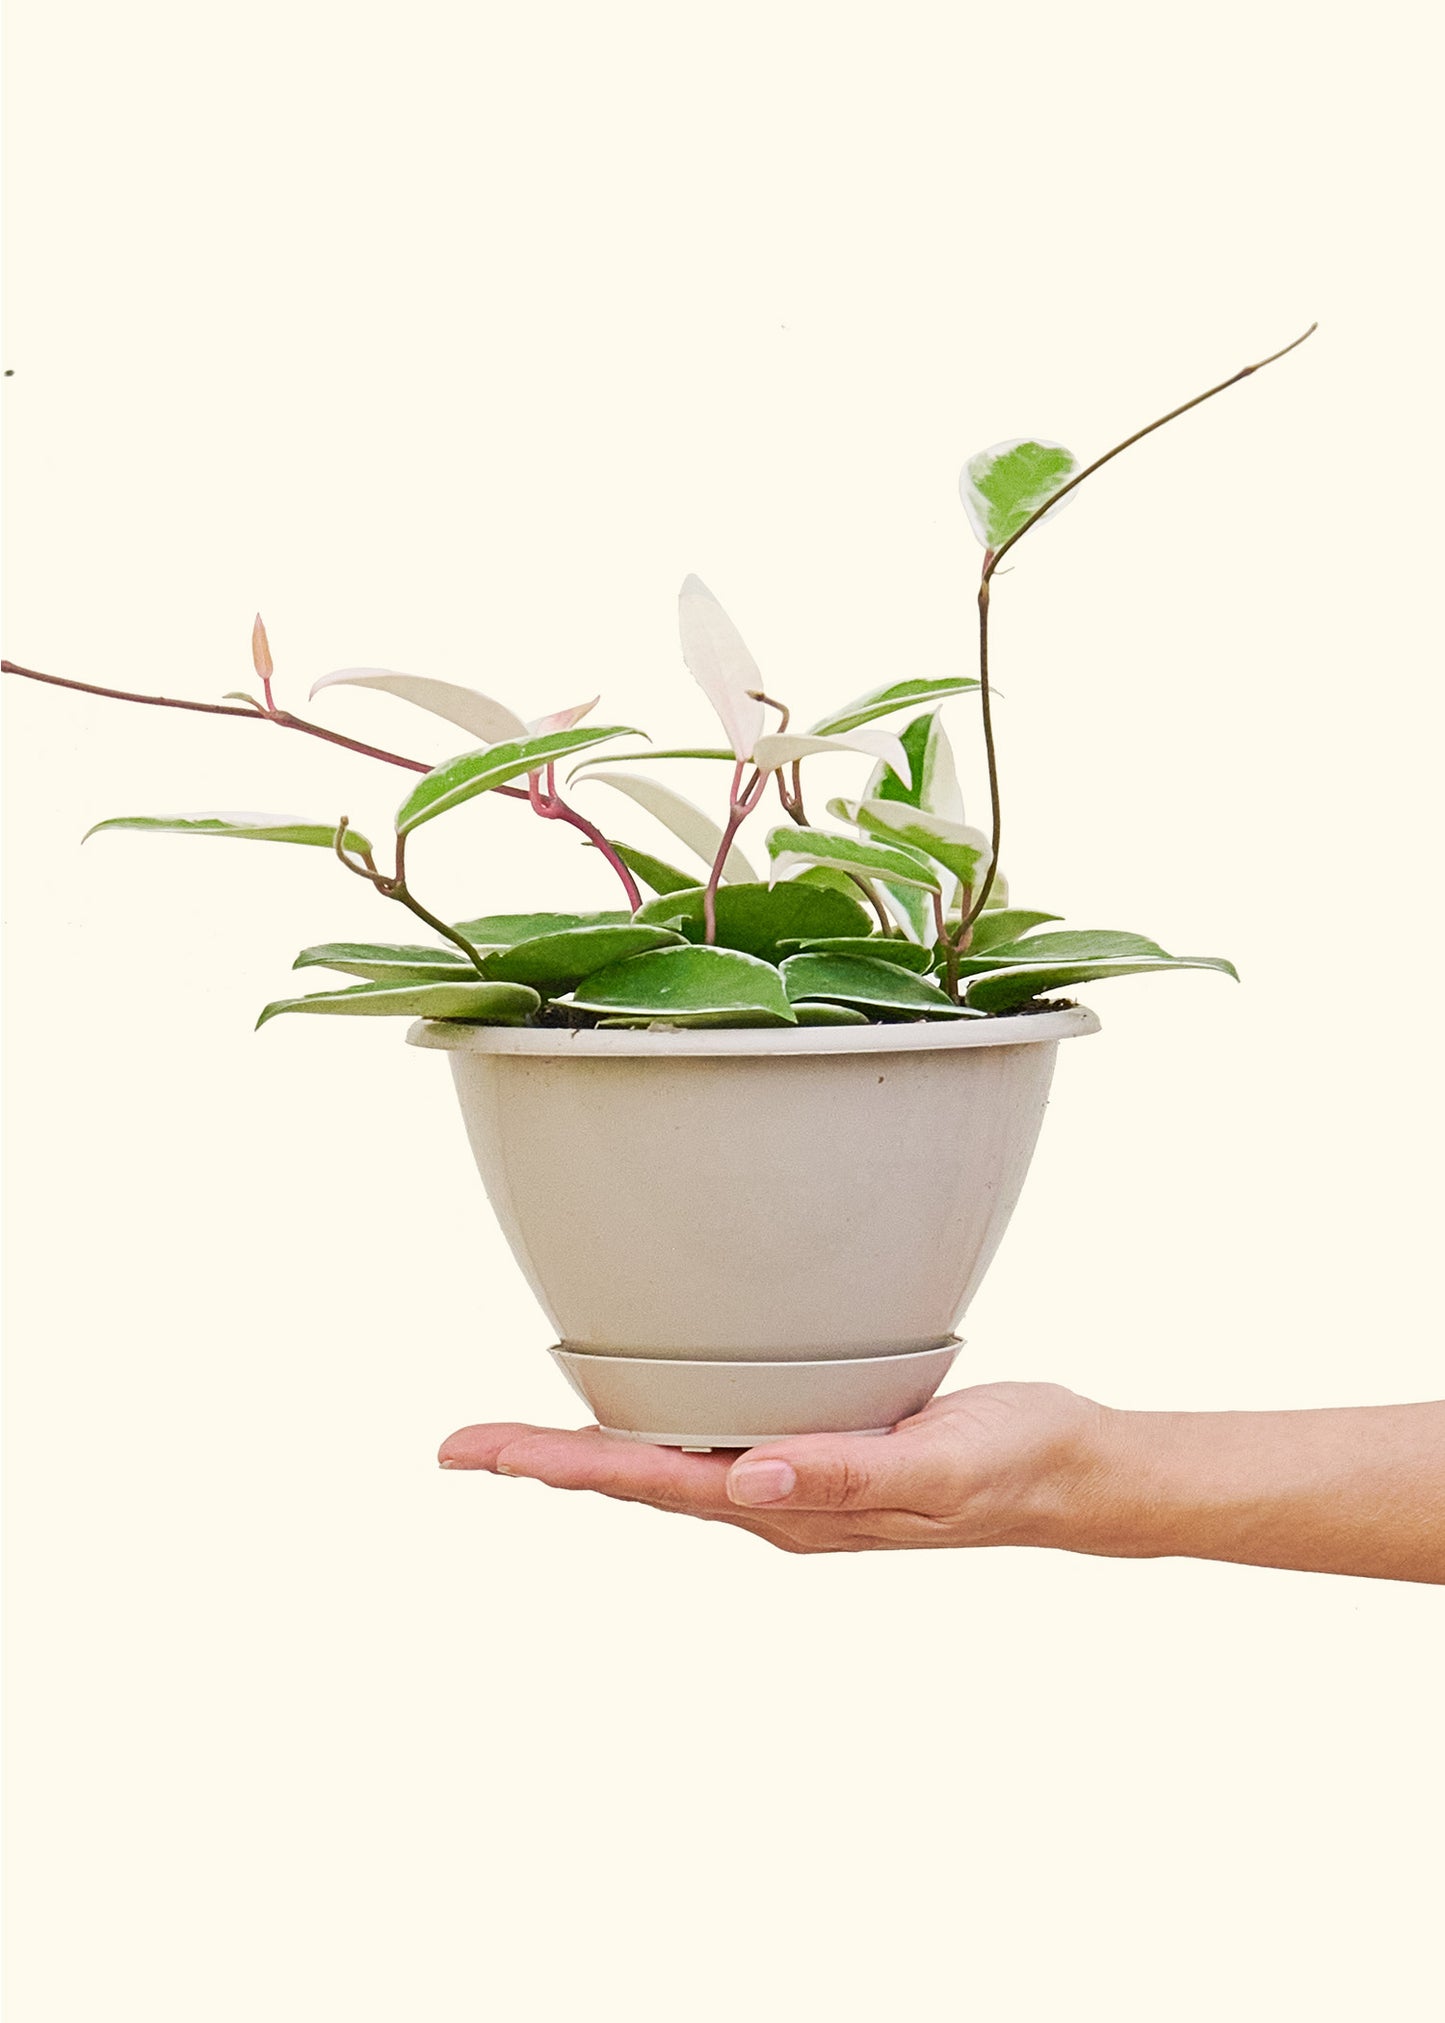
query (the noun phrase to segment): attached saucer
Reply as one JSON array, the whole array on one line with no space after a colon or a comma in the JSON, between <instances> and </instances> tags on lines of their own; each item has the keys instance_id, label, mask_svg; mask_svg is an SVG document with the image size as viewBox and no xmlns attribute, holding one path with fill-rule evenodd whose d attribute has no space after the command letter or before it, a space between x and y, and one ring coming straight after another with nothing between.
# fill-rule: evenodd
<instances>
[{"instance_id":1,"label":"attached saucer","mask_svg":"<svg viewBox=\"0 0 1445 2023\"><path fill-rule=\"evenodd\" d=\"M824 1432L880 1434L923 1408L946 1376L962 1344L952 1336L929 1349L890 1355L785 1362L676 1359L595 1354L557 1345L550 1352L602 1429L641 1442L695 1449L744 1448L791 1435Z\"/></svg>"}]
</instances>

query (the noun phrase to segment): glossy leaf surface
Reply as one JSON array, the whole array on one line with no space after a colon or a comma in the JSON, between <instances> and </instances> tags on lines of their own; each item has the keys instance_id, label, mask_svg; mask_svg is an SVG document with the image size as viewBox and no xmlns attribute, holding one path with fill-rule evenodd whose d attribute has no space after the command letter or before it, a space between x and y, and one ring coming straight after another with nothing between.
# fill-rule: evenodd
<instances>
[{"instance_id":1,"label":"glossy leaf surface","mask_svg":"<svg viewBox=\"0 0 1445 2023\"><path fill-rule=\"evenodd\" d=\"M572 1004L609 1016L692 1025L779 1025L796 1023L780 974L773 966L737 950L688 945L636 956L589 977L572 995Z\"/></svg>"},{"instance_id":2,"label":"glossy leaf surface","mask_svg":"<svg viewBox=\"0 0 1445 2023\"><path fill-rule=\"evenodd\" d=\"M478 971L457 948L431 945L403 945L336 942L311 946L301 951L292 966L297 969L319 966L371 980L405 982L448 979L477 980Z\"/></svg>"},{"instance_id":3,"label":"glossy leaf surface","mask_svg":"<svg viewBox=\"0 0 1445 2023\"><path fill-rule=\"evenodd\" d=\"M540 1007L539 994L518 984L483 981L474 977L472 981L429 982L401 985L388 982L367 982L342 990L276 1001L266 1006L257 1021L258 1028L276 1016L287 1013L360 1016L402 1016L465 1020L493 1024L520 1024Z\"/></svg>"},{"instance_id":4,"label":"glossy leaf surface","mask_svg":"<svg viewBox=\"0 0 1445 2023\"><path fill-rule=\"evenodd\" d=\"M893 964L846 955L804 953L788 958L782 965L782 976L790 999L824 999L901 1016L958 1017L961 1012L937 985L922 976L915 976Z\"/></svg>"},{"instance_id":5,"label":"glossy leaf surface","mask_svg":"<svg viewBox=\"0 0 1445 2023\"><path fill-rule=\"evenodd\" d=\"M767 843L776 879L786 879L794 869L817 865L918 887L927 892L942 890L938 872L926 857L901 847L803 827L778 826L769 835Z\"/></svg>"},{"instance_id":6,"label":"glossy leaf surface","mask_svg":"<svg viewBox=\"0 0 1445 2023\"><path fill-rule=\"evenodd\" d=\"M694 873L683 871L648 853L614 839L609 839L612 848L619 858L640 882L659 895L693 888L696 882Z\"/></svg>"},{"instance_id":7,"label":"glossy leaf surface","mask_svg":"<svg viewBox=\"0 0 1445 2023\"><path fill-rule=\"evenodd\" d=\"M937 701L978 688L981 682L971 677L946 677L948 678L907 680L890 684L861 697L822 718L811 727L815 735L830 735L844 733L876 719L926 701Z\"/></svg>"},{"instance_id":8,"label":"glossy leaf surface","mask_svg":"<svg viewBox=\"0 0 1445 2023\"><path fill-rule=\"evenodd\" d=\"M548 989L573 984L604 968L632 956L683 942L683 936L665 927L629 923L567 929L518 942L485 958L484 967L487 978Z\"/></svg>"},{"instance_id":9,"label":"glossy leaf surface","mask_svg":"<svg viewBox=\"0 0 1445 2023\"><path fill-rule=\"evenodd\" d=\"M403 836L430 820L499 785L544 768L571 753L620 736L637 734L625 726L602 726L567 730L494 744L486 749L468 752L444 763L420 779L397 811L396 829Z\"/></svg>"},{"instance_id":10,"label":"glossy leaf surface","mask_svg":"<svg viewBox=\"0 0 1445 2023\"><path fill-rule=\"evenodd\" d=\"M865 935L870 919L856 895L792 881L771 886L755 882L720 887L716 897L717 944L773 962L788 941L833 934ZM639 923L681 920L683 934L699 942L704 930L704 888L696 885L687 891L664 895L647 902L635 917Z\"/></svg>"},{"instance_id":11,"label":"glossy leaf surface","mask_svg":"<svg viewBox=\"0 0 1445 2023\"><path fill-rule=\"evenodd\" d=\"M339 823L321 824L283 815L216 812L164 816L134 816L110 818L93 825L82 840L107 830L124 830L287 843L333 849ZM371 843L355 829L347 829L348 847L368 851Z\"/></svg>"}]
</instances>

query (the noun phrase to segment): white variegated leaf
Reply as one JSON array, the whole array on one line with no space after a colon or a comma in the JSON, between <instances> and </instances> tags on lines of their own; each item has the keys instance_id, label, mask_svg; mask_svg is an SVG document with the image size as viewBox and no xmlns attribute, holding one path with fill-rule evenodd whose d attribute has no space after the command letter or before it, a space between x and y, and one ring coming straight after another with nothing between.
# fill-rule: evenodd
<instances>
[{"instance_id":1,"label":"white variegated leaf","mask_svg":"<svg viewBox=\"0 0 1445 2023\"><path fill-rule=\"evenodd\" d=\"M828 735L783 733L761 736L755 742L752 754L753 762L767 772L815 754L859 752L873 757L906 777L908 762L902 743L895 734L883 731L858 730L847 734Z\"/></svg>"},{"instance_id":2,"label":"white variegated leaf","mask_svg":"<svg viewBox=\"0 0 1445 2023\"><path fill-rule=\"evenodd\" d=\"M764 726L764 707L750 692L764 687L757 666L733 623L700 578L689 574L679 593L679 620L683 657L689 670L712 704L737 758L748 759Z\"/></svg>"},{"instance_id":3,"label":"white variegated leaf","mask_svg":"<svg viewBox=\"0 0 1445 2023\"><path fill-rule=\"evenodd\" d=\"M963 885L975 885L991 858L990 840L979 830L896 800L871 799L860 802L830 801L828 811L869 833L920 851L946 867Z\"/></svg>"},{"instance_id":4,"label":"white variegated leaf","mask_svg":"<svg viewBox=\"0 0 1445 2023\"><path fill-rule=\"evenodd\" d=\"M482 693L458 684L381 669L356 668L333 671L319 678L309 690L312 700L322 691L332 686L350 686L384 691L459 726L484 745L527 737L530 727L509 708Z\"/></svg>"},{"instance_id":5,"label":"white variegated leaf","mask_svg":"<svg viewBox=\"0 0 1445 2023\"><path fill-rule=\"evenodd\" d=\"M1078 463L1072 452L1062 445L1041 437L1013 439L995 444L971 458L960 475L960 494L973 531L986 550L997 551L1063 485L1078 472Z\"/></svg>"},{"instance_id":6,"label":"white variegated leaf","mask_svg":"<svg viewBox=\"0 0 1445 2023\"><path fill-rule=\"evenodd\" d=\"M585 775L578 785L599 782L625 794L660 822L710 867L722 842L722 830L709 816L683 796L653 780L626 772L597 770ZM757 874L741 849L734 842L725 861L722 875L730 882L756 882Z\"/></svg>"}]
</instances>

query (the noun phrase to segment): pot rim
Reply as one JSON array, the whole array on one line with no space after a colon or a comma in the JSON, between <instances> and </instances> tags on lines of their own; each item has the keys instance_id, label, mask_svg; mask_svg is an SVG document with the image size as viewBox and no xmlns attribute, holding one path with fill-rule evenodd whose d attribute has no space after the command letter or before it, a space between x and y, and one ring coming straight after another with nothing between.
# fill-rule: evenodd
<instances>
[{"instance_id":1,"label":"pot rim","mask_svg":"<svg viewBox=\"0 0 1445 2023\"><path fill-rule=\"evenodd\" d=\"M426 1049L487 1055L518 1055L578 1059L612 1059L628 1057L715 1058L918 1052L1045 1043L1098 1032L1101 1022L1087 1006L1069 1006L1046 1012L973 1019L927 1020L901 1024L818 1027L710 1028L613 1030L488 1026L420 1019L407 1030L407 1043Z\"/></svg>"}]
</instances>

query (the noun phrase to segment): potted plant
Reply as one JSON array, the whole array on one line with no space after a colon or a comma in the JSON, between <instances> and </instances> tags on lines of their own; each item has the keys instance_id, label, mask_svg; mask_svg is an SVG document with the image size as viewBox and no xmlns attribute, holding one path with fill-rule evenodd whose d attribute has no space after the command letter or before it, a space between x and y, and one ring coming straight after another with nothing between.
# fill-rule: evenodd
<instances>
[{"instance_id":1,"label":"potted plant","mask_svg":"<svg viewBox=\"0 0 1445 2023\"><path fill-rule=\"evenodd\" d=\"M641 732L591 718L597 699L528 720L471 688L381 669L340 669L314 683L311 696L347 685L384 689L464 731L468 749L437 767L351 738L279 706L266 632L258 616L251 645L259 689L209 704L96 687L4 663L16 675L142 704L202 711L321 737L414 775L384 850L341 820L226 814L110 817L88 833L117 829L318 846L421 924L404 942L319 944L295 959L349 981L267 1004L257 1025L285 1014L409 1017L413 1045L447 1052L479 1170L514 1255L560 1335L554 1356L602 1426L630 1437L692 1447L737 1446L800 1431L883 1431L927 1402L957 1354L956 1326L1000 1242L1032 1159L1060 1040L1098 1029L1069 995L1084 984L1141 971L1233 967L1221 957L1177 957L1137 933L1060 928L1055 914L1014 903L1000 871L1001 795L992 724L988 626L993 580L1004 557L1092 474L1131 444L1296 347L1291 344L1153 422L1088 465L1043 437L995 444L965 465L961 497L982 548L977 674L894 680L798 730L708 588L690 576L679 595L682 658L715 709L727 741L714 747L617 746ZM440 919L413 890L406 852L414 832L485 792L516 800L519 817L567 824L609 864L619 886L616 909ZM991 809L986 830L966 823L943 708L964 696L979 709ZM618 838L576 804L601 788L641 805L698 861L684 870ZM628 761L711 763L728 783L720 821ZM824 821L806 797L809 761L824 753L863 761L856 797L829 800Z\"/></svg>"}]
</instances>

